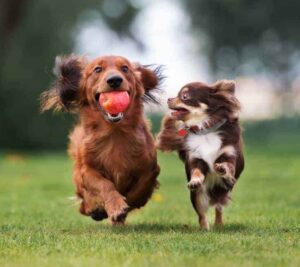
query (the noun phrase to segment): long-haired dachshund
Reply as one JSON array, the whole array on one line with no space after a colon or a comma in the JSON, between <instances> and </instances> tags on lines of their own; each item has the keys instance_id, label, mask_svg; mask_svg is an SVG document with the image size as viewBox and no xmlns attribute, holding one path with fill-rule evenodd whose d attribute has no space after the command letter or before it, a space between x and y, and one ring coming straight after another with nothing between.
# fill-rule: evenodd
<instances>
[{"instance_id":1,"label":"long-haired dachshund","mask_svg":"<svg viewBox=\"0 0 300 267\"><path fill-rule=\"evenodd\" d=\"M74 112L79 115L79 121L70 136L69 152L74 162L73 178L76 188L76 196L81 199L80 213L90 216L95 220L100 220L108 218L114 223L124 223L128 211L144 206L150 198L153 191L158 184L157 180L160 170L157 160L154 140L151 134L149 125L144 116L144 101L158 102L152 92L159 88L161 77L160 67L153 70L148 66L143 66L137 63L133 63L125 58L118 56L105 56L97 58L90 62L80 56L57 57L54 71L58 79L53 87L42 94L42 111L50 109ZM125 112L114 114L108 114L99 104L99 98L103 92L124 91L128 93L130 101L129 106Z\"/></svg>"},{"instance_id":2,"label":"long-haired dachshund","mask_svg":"<svg viewBox=\"0 0 300 267\"><path fill-rule=\"evenodd\" d=\"M166 116L163 123L162 129L158 137L158 148L164 151L170 151L177 150L181 159L184 161L188 183L188 187L191 192L191 200L194 208L198 215L200 226L205 229L210 228L206 218L206 211L210 205L214 205L216 210L215 225L223 225L222 213L223 207L229 201L229 194L240 175L244 167L244 161L242 147L242 138L238 115L240 108L239 102L235 96L235 82L225 80L217 82L213 85L208 85L200 82L187 84L182 88L176 97L168 99L168 106L173 111L170 116Z\"/></svg>"}]
</instances>

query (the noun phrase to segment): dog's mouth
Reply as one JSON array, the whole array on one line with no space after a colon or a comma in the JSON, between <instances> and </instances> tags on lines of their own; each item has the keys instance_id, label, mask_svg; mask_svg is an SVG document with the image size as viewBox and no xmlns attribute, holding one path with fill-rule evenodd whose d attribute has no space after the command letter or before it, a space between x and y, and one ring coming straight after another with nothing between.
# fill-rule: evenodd
<instances>
[{"instance_id":1,"label":"dog's mouth","mask_svg":"<svg viewBox=\"0 0 300 267\"><path fill-rule=\"evenodd\" d=\"M100 103L100 97L101 93L96 93L95 96L95 100L96 98L97 105L100 111L103 113L105 120L111 123L116 123L122 120L124 117L125 110L121 112L110 112L104 109L104 108ZM130 92L126 92L128 93L128 96L130 96Z\"/></svg>"},{"instance_id":2,"label":"dog's mouth","mask_svg":"<svg viewBox=\"0 0 300 267\"><path fill-rule=\"evenodd\" d=\"M186 109L181 107L168 107L172 110L174 110L171 113L172 116L178 117L182 117L188 114L189 112L190 111Z\"/></svg>"},{"instance_id":3,"label":"dog's mouth","mask_svg":"<svg viewBox=\"0 0 300 267\"><path fill-rule=\"evenodd\" d=\"M113 122L112 123L118 122L122 120L124 116L124 113L121 112L116 114L112 114L105 112L104 111L104 115L105 119L109 122Z\"/></svg>"}]
</instances>

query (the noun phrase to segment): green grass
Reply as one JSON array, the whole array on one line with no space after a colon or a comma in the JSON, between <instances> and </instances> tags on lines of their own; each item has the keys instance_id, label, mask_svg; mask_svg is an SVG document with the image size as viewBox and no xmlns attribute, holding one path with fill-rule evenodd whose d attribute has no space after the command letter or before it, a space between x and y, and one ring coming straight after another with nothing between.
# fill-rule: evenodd
<instances>
[{"instance_id":1,"label":"green grass","mask_svg":"<svg viewBox=\"0 0 300 267\"><path fill-rule=\"evenodd\" d=\"M2 155L0 161L0 266L52 266L199 266L300 266L300 153L295 153L297 145L289 152L282 142L272 142L265 148L251 144L247 146L246 160L247 166L233 193L233 202L225 211L225 226L223 230L213 229L209 232L200 231L197 224L197 219L190 203L182 164L175 155L159 155L159 160L162 170L160 177L161 186L146 207L129 215L127 227L112 227L106 221L98 223L79 214L67 197L74 195L70 177L71 171L71 163L64 154ZM209 220L213 222L213 213L209 212Z\"/></svg>"}]
</instances>

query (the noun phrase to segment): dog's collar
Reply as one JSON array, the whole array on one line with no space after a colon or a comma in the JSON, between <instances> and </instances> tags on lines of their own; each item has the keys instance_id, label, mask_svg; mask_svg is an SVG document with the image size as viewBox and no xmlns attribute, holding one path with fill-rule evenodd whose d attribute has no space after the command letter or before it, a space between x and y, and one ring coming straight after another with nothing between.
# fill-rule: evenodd
<instances>
[{"instance_id":1,"label":"dog's collar","mask_svg":"<svg viewBox=\"0 0 300 267\"><path fill-rule=\"evenodd\" d=\"M221 127L227 122L227 119L222 119L222 120L216 123L216 124L209 128L204 128L201 130L196 132L195 134L200 135L205 135L216 131Z\"/></svg>"},{"instance_id":2,"label":"dog's collar","mask_svg":"<svg viewBox=\"0 0 300 267\"><path fill-rule=\"evenodd\" d=\"M222 119L222 120L216 123L216 124L209 128L204 128L201 130L196 131L196 132L191 130L191 129L187 127L179 128L178 131L178 135L182 136L183 137L190 133L198 135L205 135L216 131L221 127L227 122L227 119Z\"/></svg>"}]
</instances>

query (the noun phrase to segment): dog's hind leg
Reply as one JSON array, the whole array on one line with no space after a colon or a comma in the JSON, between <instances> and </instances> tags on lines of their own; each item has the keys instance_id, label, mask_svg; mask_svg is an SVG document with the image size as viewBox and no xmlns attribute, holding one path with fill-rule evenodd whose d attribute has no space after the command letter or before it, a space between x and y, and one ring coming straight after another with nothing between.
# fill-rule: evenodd
<instances>
[{"instance_id":1,"label":"dog's hind leg","mask_svg":"<svg viewBox=\"0 0 300 267\"><path fill-rule=\"evenodd\" d=\"M199 223L201 228L207 230L209 230L209 224L207 220L206 213L207 210L209 205L209 200L207 195L202 190L202 188L199 189L194 191L191 191L190 193L191 201L195 210L198 215Z\"/></svg>"},{"instance_id":2,"label":"dog's hind leg","mask_svg":"<svg viewBox=\"0 0 300 267\"><path fill-rule=\"evenodd\" d=\"M139 208L145 205L151 196L154 190L159 184L157 180L157 176L159 175L160 171L160 166L155 163L154 167L152 169L147 175L143 174L131 190L126 194L126 198L127 202L131 208Z\"/></svg>"},{"instance_id":3,"label":"dog's hind leg","mask_svg":"<svg viewBox=\"0 0 300 267\"><path fill-rule=\"evenodd\" d=\"M219 227L223 226L223 206L219 204L216 204L215 209L215 226Z\"/></svg>"},{"instance_id":4,"label":"dog's hind leg","mask_svg":"<svg viewBox=\"0 0 300 267\"><path fill-rule=\"evenodd\" d=\"M208 167L205 161L201 159L195 159L191 161L186 161L185 168L188 181L188 187L190 190L190 196L192 204L195 210L198 215L200 227L207 230L209 229L209 225L205 214L208 208L209 204L209 199L202 185L205 179L205 177L208 171Z\"/></svg>"}]
</instances>

